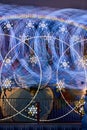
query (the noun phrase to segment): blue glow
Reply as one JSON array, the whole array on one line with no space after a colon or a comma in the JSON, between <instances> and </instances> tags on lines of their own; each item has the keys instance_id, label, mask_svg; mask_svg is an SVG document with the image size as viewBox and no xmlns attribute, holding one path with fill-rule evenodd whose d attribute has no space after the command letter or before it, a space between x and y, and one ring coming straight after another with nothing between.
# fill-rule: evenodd
<instances>
[{"instance_id":1,"label":"blue glow","mask_svg":"<svg viewBox=\"0 0 87 130\"><path fill-rule=\"evenodd\" d=\"M6 78L10 77L9 78L14 80L14 73L18 83L19 82L20 83L29 87L33 85L38 85L40 80L40 75L39 60L41 65L42 71L42 85L48 84L48 85L52 86L52 85L57 83L57 69L58 71L58 80L63 80L64 78L66 88L84 89L86 85L86 74L87 66L84 68L80 62L81 58L87 55L87 40L86 42L87 34L87 11L75 9L69 9L55 10L47 9L43 8L43 11L41 8L27 7L21 7L5 5L0 5L0 17L3 18L9 16L14 16L13 20L9 18L8 19L0 20L0 65L1 65L5 57L7 58L11 57L11 61L9 65L7 60L6 64L5 61L1 70L1 82ZM28 14L36 14L37 16L42 15L40 16L46 16L42 18L37 17L37 18L30 17L32 18L26 18L27 13ZM31 60L32 56L36 56L34 58L38 58L40 59L36 59L36 63L31 63ZM20 18L20 14L25 14L25 18ZM58 20L53 20L53 17L60 19L60 21ZM15 14L19 16L19 18L15 18ZM77 24L80 25L80 24L84 27L77 26ZM47 19L49 15L51 19ZM83 80L84 84L80 84ZM28 43L30 47L27 46ZM67 21L71 21L70 23ZM65 60L65 64L63 64Z\"/></svg>"}]
</instances>

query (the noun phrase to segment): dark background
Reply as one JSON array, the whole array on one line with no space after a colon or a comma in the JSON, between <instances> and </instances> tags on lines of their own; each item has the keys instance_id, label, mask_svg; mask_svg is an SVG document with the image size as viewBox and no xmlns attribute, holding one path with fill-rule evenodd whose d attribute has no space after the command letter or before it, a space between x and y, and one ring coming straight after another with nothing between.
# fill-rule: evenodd
<instances>
[{"instance_id":1,"label":"dark background","mask_svg":"<svg viewBox=\"0 0 87 130\"><path fill-rule=\"evenodd\" d=\"M42 6L46 7L61 8L72 8L83 9L87 9L87 0L0 0L0 3L9 4L24 5L28 5L39 6L43 7Z\"/></svg>"}]
</instances>

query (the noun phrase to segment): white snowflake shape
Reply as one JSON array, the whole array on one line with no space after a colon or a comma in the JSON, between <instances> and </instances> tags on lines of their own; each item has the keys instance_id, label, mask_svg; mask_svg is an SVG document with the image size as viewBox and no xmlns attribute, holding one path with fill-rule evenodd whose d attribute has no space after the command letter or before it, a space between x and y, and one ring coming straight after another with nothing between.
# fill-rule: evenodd
<instances>
[{"instance_id":1,"label":"white snowflake shape","mask_svg":"<svg viewBox=\"0 0 87 130\"><path fill-rule=\"evenodd\" d=\"M63 35L66 31L67 33L67 29L64 25L60 27L59 28L59 33L60 31Z\"/></svg>"},{"instance_id":2,"label":"white snowflake shape","mask_svg":"<svg viewBox=\"0 0 87 130\"><path fill-rule=\"evenodd\" d=\"M10 79L9 80L8 78L4 80L2 86L6 88L7 88L11 87L11 83L12 83Z\"/></svg>"},{"instance_id":3,"label":"white snowflake shape","mask_svg":"<svg viewBox=\"0 0 87 130\"><path fill-rule=\"evenodd\" d=\"M31 58L30 56L30 61L32 64L36 64L38 61L38 60L36 56L32 56Z\"/></svg>"},{"instance_id":4,"label":"white snowflake shape","mask_svg":"<svg viewBox=\"0 0 87 130\"><path fill-rule=\"evenodd\" d=\"M41 22L39 25L39 28L42 28L42 30L47 28L47 24L45 22Z\"/></svg>"},{"instance_id":5,"label":"white snowflake shape","mask_svg":"<svg viewBox=\"0 0 87 130\"><path fill-rule=\"evenodd\" d=\"M12 28L13 24L14 23L12 23L6 22L8 23L4 23L4 29L7 28L5 29L10 30Z\"/></svg>"},{"instance_id":6,"label":"white snowflake shape","mask_svg":"<svg viewBox=\"0 0 87 130\"><path fill-rule=\"evenodd\" d=\"M75 42L80 41L81 37L77 35L73 35L71 38L72 41Z\"/></svg>"},{"instance_id":7,"label":"white snowflake shape","mask_svg":"<svg viewBox=\"0 0 87 130\"><path fill-rule=\"evenodd\" d=\"M46 37L46 40L49 42L53 40L53 36L52 36L48 33Z\"/></svg>"},{"instance_id":8,"label":"white snowflake shape","mask_svg":"<svg viewBox=\"0 0 87 130\"><path fill-rule=\"evenodd\" d=\"M6 67L6 65L11 65L11 57L7 57L9 58L6 58L4 62Z\"/></svg>"},{"instance_id":9,"label":"white snowflake shape","mask_svg":"<svg viewBox=\"0 0 87 130\"><path fill-rule=\"evenodd\" d=\"M28 114L32 116L35 116L37 113L37 107L33 105L29 107L28 108Z\"/></svg>"},{"instance_id":10,"label":"white snowflake shape","mask_svg":"<svg viewBox=\"0 0 87 130\"><path fill-rule=\"evenodd\" d=\"M58 92L59 89L60 91L63 90L63 92L65 88L64 84L65 84L63 80L60 80L57 84L56 88Z\"/></svg>"},{"instance_id":11,"label":"white snowflake shape","mask_svg":"<svg viewBox=\"0 0 87 130\"><path fill-rule=\"evenodd\" d=\"M77 63L79 65L77 66L87 67L87 59L84 57L83 57L79 59Z\"/></svg>"},{"instance_id":12,"label":"white snowflake shape","mask_svg":"<svg viewBox=\"0 0 87 130\"><path fill-rule=\"evenodd\" d=\"M26 23L26 27L32 29L30 28L34 28L34 22L30 21Z\"/></svg>"},{"instance_id":13,"label":"white snowflake shape","mask_svg":"<svg viewBox=\"0 0 87 130\"><path fill-rule=\"evenodd\" d=\"M21 42L26 43L24 42L29 40L29 36L25 34L21 35L19 35L19 37Z\"/></svg>"},{"instance_id":14,"label":"white snowflake shape","mask_svg":"<svg viewBox=\"0 0 87 130\"><path fill-rule=\"evenodd\" d=\"M62 66L65 70L66 69L70 67L69 65L69 62L64 59L64 61L61 61L61 68Z\"/></svg>"}]
</instances>

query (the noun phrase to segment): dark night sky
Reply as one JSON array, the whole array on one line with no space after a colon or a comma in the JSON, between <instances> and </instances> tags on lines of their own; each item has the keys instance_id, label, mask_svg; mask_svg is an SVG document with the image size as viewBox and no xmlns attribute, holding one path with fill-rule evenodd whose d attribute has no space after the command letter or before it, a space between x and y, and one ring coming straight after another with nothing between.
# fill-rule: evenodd
<instances>
[{"instance_id":1,"label":"dark night sky","mask_svg":"<svg viewBox=\"0 0 87 130\"><path fill-rule=\"evenodd\" d=\"M61 8L74 8L87 9L87 0L0 0L0 3L9 4L25 5L26 5L41 6L45 6L43 7L47 6L46 7Z\"/></svg>"}]
</instances>

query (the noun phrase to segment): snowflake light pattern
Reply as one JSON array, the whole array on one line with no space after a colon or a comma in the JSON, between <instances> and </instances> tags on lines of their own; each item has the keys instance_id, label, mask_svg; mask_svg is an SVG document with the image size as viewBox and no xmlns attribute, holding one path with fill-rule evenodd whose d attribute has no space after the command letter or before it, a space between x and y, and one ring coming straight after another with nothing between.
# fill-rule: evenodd
<instances>
[{"instance_id":1,"label":"snowflake light pattern","mask_svg":"<svg viewBox=\"0 0 87 130\"><path fill-rule=\"evenodd\" d=\"M73 42L77 42L80 41L81 37L76 35L73 35L71 38L71 39Z\"/></svg>"},{"instance_id":2,"label":"snowflake light pattern","mask_svg":"<svg viewBox=\"0 0 87 130\"><path fill-rule=\"evenodd\" d=\"M4 29L10 30L13 26L13 23L6 22L8 23L4 23Z\"/></svg>"},{"instance_id":3,"label":"snowflake light pattern","mask_svg":"<svg viewBox=\"0 0 87 130\"><path fill-rule=\"evenodd\" d=\"M19 37L22 43L23 42L24 43L29 40L29 36L24 34L23 35L19 35Z\"/></svg>"},{"instance_id":4,"label":"snowflake light pattern","mask_svg":"<svg viewBox=\"0 0 87 130\"><path fill-rule=\"evenodd\" d=\"M59 33L60 31L63 35L66 31L67 33L67 29L64 25L60 27L59 28Z\"/></svg>"},{"instance_id":5,"label":"snowflake light pattern","mask_svg":"<svg viewBox=\"0 0 87 130\"><path fill-rule=\"evenodd\" d=\"M47 24L44 22L43 22L39 24L39 28L42 28L42 30L47 28Z\"/></svg>"},{"instance_id":6,"label":"snowflake light pattern","mask_svg":"<svg viewBox=\"0 0 87 130\"><path fill-rule=\"evenodd\" d=\"M10 79L5 79L3 82L2 87L3 85L6 89L7 88L11 87L11 83L12 83Z\"/></svg>"},{"instance_id":7,"label":"snowflake light pattern","mask_svg":"<svg viewBox=\"0 0 87 130\"><path fill-rule=\"evenodd\" d=\"M31 116L36 116L37 114L37 107L35 105L31 105L33 106L28 107L28 115Z\"/></svg>"},{"instance_id":8,"label":"snowflake light pattern","mask_svg":"<svg viewBox=\"0 0 87 130\"><path fill-rule=\"evenodd\" d=\"M48 44L51 40L52 41L53 36L52 36L48 33L46 37L46 39L48 42Z\"/></svg>"},{"instance_id":9,"label":"snowflake light pattern","mask_svg":"<svg viewBox=\"0 0 87 130\"><path fill-rule=\"evenodd\" d=\"M60 80L57 84L56 88L57 92L60 91L65 91L65 87L64 83L65 85L64 81Z\"/></svg>"},{"instance_id":10,"label":"snowflake light pattern","mask_svg":"<svg viewBox=\"0 0 87 130\"><path fill-rule=\"evenodd\" d=\"M69 68L70 67L69 62L64 59L64 60L60 62L60 66L64 68L65 69Z\"/></svg>"},{"instance_id":11,"label":"snowflake light pattern","mask_svg":"<svg viewBox=\"0 0 87 130\"><path fill-rule=\"evenodd\" d=\"M6 65L11 65L11 57L7 57L9 58L6 58L4 62L6 67Z\"/></svg>"},{"instance_id":12,"label":"snowflake light pattern","mask_svg":"<svg viewBox=\"0 0 87 130\"><path fill-rule=\"evenodd\" d=\"M34 22L30 21L26 23L26 27L32 29L30 28L34 28Z\"/></svg>"},{"instance_id":13,"label":"snowflake light pattern","mask_svg":"<svg viewBox=\"0 0 87 130\"><path fill-rule=\"evenodd\" d=\"M30 62L31 64L35 64L39 61L38 60L36 56L32 56L31 58L30 56Z\"/></svg>"},{"instance_id":14,"label":"snowflake light pattern","mask_svg":"<svg viewBox=\"0 0 87 130\"><path fill-rule=\"evenodd\" d=\"M78 66L87 67L87 57L83 57L81 58L80 58L78 62L77 61Z\"/></svg>"}]
</instances>

